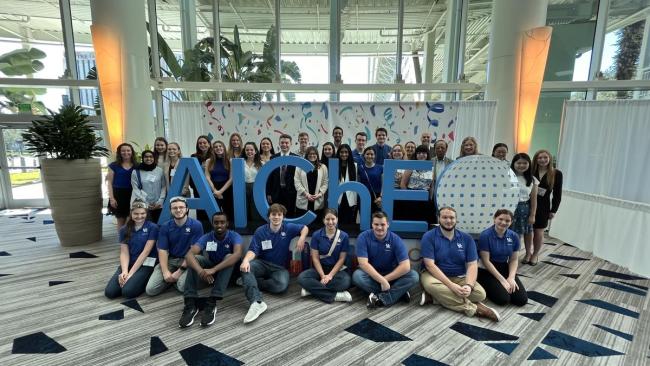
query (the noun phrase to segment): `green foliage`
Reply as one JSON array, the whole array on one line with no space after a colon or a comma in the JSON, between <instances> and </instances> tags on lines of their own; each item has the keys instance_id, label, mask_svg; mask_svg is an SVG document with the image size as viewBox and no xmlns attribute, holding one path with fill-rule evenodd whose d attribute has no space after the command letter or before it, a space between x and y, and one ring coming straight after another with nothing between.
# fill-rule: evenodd
<instances>
[{"instance_id":1,"label":"green foliage","mask_svg":"<svg viewBox=\"0 0 650 366\"><path fill-rule=\"evenodd\" d=\"M34 120L31 127L22 136L27 147L26 150L40 156L44 156L59 159L88 159L93 157L108 156L109 152L106 148L100 145L102 139L96 135L94 129L90 126L88 116L84 114L82 107L71 105L63 105L58 112L49 111L50 115L41 120Z\"/></svg>"},{"instance_id":2,"label":"green foliage","mask_svg":"<svg viewBox=\"0 0 650 366\"><path fill-rule=\"evenodd\" d=\"M0 56L0 72L7 76L29 76L44 69L44 65L40 60L45 58L46 54L42 51L36 48L30 48L26 49L20 48L1 55ZM12 87L10 88L0 88L0 95L5 97L8 101L0 101L0 109L7 109L13 113L18 112L20 104L30 104L36 112L45 113L46 109L42 102L36 101L37 96L46 94L46 89L42 88L22 88Z\"/></svg>"}]
</instances>

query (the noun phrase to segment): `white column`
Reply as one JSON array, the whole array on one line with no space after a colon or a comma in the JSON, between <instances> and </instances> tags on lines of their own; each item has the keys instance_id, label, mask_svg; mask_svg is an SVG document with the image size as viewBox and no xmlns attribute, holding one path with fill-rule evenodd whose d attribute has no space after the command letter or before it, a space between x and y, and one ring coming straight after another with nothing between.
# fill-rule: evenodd
<instances>
[{"instance_id":1,"label":"white column","mask_svg":"<svg viewBox=\"0 0 650 366\"><path fill-rule=\"evenodd\" d=\"M105 26L113 30L119 39L120 45L121 81L123 112L123 142L135 142L142 146L146 144L152 144L155 137L152 97L150 82L149 60L145 12L146 8L144 0L91 0L91 14L93 25ZM101 79L101 72L98 77Z\"/></svg>"},{"instance_id":2,"label":"white column","mask_svg":"<svg viewBox=\"0 0 650 366\"><path fill-rule=\"evenodd\" d=\"M522 41L522 32L540 26L545 26L548 0L500 0L493 2L488 63L487 86L485 100L497 100L496 126L494 142L502 142L507 144L512 152L514 152L517 109L518 104L520 65ZM482 153L489 153L490 146L481 145Z\"/></svg>"}]
</instances>

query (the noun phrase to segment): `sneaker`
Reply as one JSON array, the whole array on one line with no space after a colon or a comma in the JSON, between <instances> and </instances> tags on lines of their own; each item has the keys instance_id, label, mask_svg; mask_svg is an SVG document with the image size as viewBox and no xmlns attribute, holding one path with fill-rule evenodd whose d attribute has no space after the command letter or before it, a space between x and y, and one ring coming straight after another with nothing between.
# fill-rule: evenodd
<instances>
[{"instance_id":1,"label":"sneaker","mask_svg":"<svg viewBox=\"0 0 650 366\"><path fill-rule=\"evenodd\" d=\"M425 291L423 291L420 298L419 305L422 306L426 305L427 304L431 304L433 303L433 299L432 296Z\"/></svg>"},{"instance_id":2,"label":"sneaker","mask_svg":"<svg viewBox=\"0 0 650 366\"><path fill-rule=\"evenodd\" d=\"M210 326L215 322L216 318L216 314L217 310L216 301L212 300L213 299L208 299L204 308L201 314L201 323L200 321L201 326Z\"/></svg>"},{"instance_id":3,"label":"sneaker","mask_svg":"<svg viewBox=\"0 0 650 366\"><path fill-rule=\"evenodd\" d=\"M352 297L350 293L347 291L340 291L342 292L337 292L335 296L334 301L341 302L350 302L352 301Z\"/></svg>"},{"instance_id":4,"label":"sneaker","mask_svg":"<svg viewBox=\"0 0 650 366\"><path fill-rule=\"evenodd\" d=\"M409 304L411 300L411 296L409 291L407 291L400 299L400 301L406 304Z\"/></svg>"},{"instance_id":5,"label":"sneaker","mask_svg":"<svg viewBox=\"0 0 650 366\"><path fill-rule=\"evenodd\" d=\"M261 301L262 302L253 302L250 306L248 311L244 319L244 323L249 323L257 319L261 314L267 310L267 305L265 302Z\"/></svg>"},{"instance_id":6,"label":"sneaker","mask_svg":"<svg viewBox=\"0 0 650 366\"><path fill-rule=\"evenodd\" d=\"M482 303L478 302L480 303L476 303L477 307L476 311L475 316L484 318L489 319L496 322L500 321L501 318L498 312L494 309L487 306Z\"/></svg>"},{"instance_id":7,"label":"sneaker","mask_svg":"<svg viewBox=\"0 0 650 366\"><path fill-rule=\"evenodd\" d=\"M372 309L376 308L380 306L381 302L377 295L373 293L370 293L368 297L368 300L366 305L368 309Z\"/></svg>"},{"instance_id":8,"label":"sneaker","mask_svg":"<svg viewBox=\"0 0 650 366\"><path fill-rule=\"evenodd\" d=\"M236 285L237 285L241 287L245 286L244 285L243 283L243 279L244 278L241 277L237 278L236 283L235 281Z\"/></svg>"},{"instance_id":9,"label":"sneaker","mask_svg":"<svg viewBox=\"0 0 650 366\"><path fill-rule=\"evenodd\" d=\"M198 308L196 307L195 302L193 298L185 298L185 305L181 317L179 321L179 328L185 328L190 326L194 323L194 319L198 312Z\"/></svg>"},{"instance_id":10,"label":"sneaker","mask_svg":"<svg viewBox=\"0 0 650 366\"><path fill-rule=\"evenodd\" d=\"M305 289L303 287L301 290L301 297L306 297L311 295L311 293Z\"/></svg>"}]
</instances>

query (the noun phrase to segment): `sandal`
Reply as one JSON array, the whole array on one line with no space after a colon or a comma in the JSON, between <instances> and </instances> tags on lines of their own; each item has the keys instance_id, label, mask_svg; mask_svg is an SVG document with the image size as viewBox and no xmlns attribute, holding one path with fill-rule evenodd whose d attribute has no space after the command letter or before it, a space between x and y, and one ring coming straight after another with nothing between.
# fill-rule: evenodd
<instances>
[{"instance_id":1,"label":"sandal","mask_svg":"<svg viewBox=\"0 0 650 366\"><path fill-rule=\"evenodd\" d=\"M538 256L532 256L528 263L528 264L532 266L536 266L538 264L539 260ZM534 257L534 261L533 259Z\"/></svg>"},{"instance_id":2,"label":"sandal","mask_svg":"<svg viewBox=\"0 0 650 366\"><path fill-rule=\"evenodd\" d=\"M531 257L525 256L524 257L521 262L523 264L531 264Z\"/></svg>"}]
</instances>

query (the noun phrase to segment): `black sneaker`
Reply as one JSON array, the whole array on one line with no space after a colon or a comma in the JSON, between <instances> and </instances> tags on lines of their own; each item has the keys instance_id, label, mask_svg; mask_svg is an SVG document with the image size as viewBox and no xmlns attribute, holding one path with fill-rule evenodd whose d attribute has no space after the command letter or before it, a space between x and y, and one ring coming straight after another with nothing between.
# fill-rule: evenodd
<instances>
[{"instance_id":1,"label":"black sneaker","mask_svg":"<svg viewBox=\"0 0 650 366\"><path fill-rule=\"evenodd\" d=\"M215 322L216 318L217 307L216 304L216 300L208 299L205 306L202 311L201 316L201 323L200 321L201 326L210 326Z\"/></svg>"},{"instance_id":2,"label":"black sneaker","mask_svg":"<svg viewBox=\"0 0 650 366\"><path fill-rule=\"evenodd\" d=\"M411 296L409 291L407 291L400 299L400 301L406 304L409 304L411 300Z\"/></svg>"},{"instance_id":3,"label":"black sneaker","mask_svg":"<svg viewBox=\"0 0 650 366\"><path fill-rule=\"evenodd\" d=\"M194 319L198 312L198 308L196 307L195 302L193 298L185 298L185 305L181 317L179 321L179 327L184 328L188 327L192 325L194 321Z\"/></svg>"},{"instance_id":4,"label":"black sneaker","mask_svg":"<svg viewBox=\"0 0 650 366\"><path fill-rule=\"evenodd\" d=\"M370 293L368 297L368 300L366 305L368 309L373 309L381 306L382 305L381 301L376 294L372 293Z\"/></svg>"}]
</instances>

